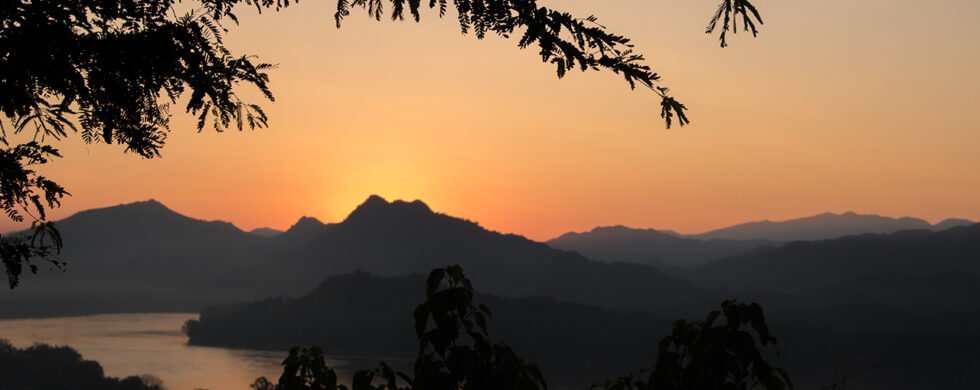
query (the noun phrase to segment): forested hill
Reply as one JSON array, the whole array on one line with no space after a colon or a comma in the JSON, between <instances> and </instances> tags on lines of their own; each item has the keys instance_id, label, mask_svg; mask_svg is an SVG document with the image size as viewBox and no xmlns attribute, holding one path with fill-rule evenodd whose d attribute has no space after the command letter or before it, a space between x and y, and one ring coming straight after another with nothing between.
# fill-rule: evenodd
<instances>
[{"instance_id":1,"label":"forested hill","mask_svg":"<svg viewBox=\"0 0 980 390\"><path fill-rule=\"evenodd\" d=\"M861 389L884 390L925 388L974 389L980 382L976 369L980 362L974 351L980 340L974 329L980 325L980 312L949 310L929 314L886 305L819 306L810 304L807 298L789 297L788 306L765 305L769 326L779 340L779 355L771 360L790 369L798 389L815 389L849 376L847 384ZM412 357L418 346L414 332L413 309L424 300L425 278L421 275L382 278L360 272L328 278L309 293L297 299L272 298L253 302L216 306L203 310L199 320L190 321L185 328L192 345L285 349L292 345L318 345L329 355L384 356L399 362ZM478 293L474 302L489 306L493 316L488 327L492 339L505 341L522 357L541 366L551 388L583 388L592 383L649 367L656 358L657 345L675 318L703 319L708 311L695 315L633 312L562 302L548 298L510 298ZM935 324L958 323L956 327Z\"/></svg>"},{"instance_id":2,"label":"forested hill","mask_svg":"<svg viewBox=\"0 0 980 390\"><path fill-rule=\"evenodd\" d=\"M199 321L192 321L185 327L192 345L286 349L293 345L318 345L332 355L378 356L413 358L418 346L414 331L413 310L425 297L425 276L417 275L382 278L359 272L328 278L306 295L296 299L268 299L247 304L223 305L203 310ZM550 386L579 385L627 373L623 369L641 368L649 364L659 341L669 330L672 321L644 313L628 312L578 304L560 302L550 298L506 298L480 293L474 300L491 308L493 319L489 321L488 331L493 339L505 341L526 359L541 364Z\"/></svg>"}]
</instances>

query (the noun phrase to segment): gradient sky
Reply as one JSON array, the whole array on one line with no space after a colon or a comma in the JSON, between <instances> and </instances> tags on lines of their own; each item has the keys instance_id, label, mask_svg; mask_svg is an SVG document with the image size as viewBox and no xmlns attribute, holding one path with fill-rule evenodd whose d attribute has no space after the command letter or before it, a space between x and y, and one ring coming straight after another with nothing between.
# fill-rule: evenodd
<instances>
[{"instance_id":1,"label":"gradient sky","mask_svg":"<svg viewBox=\"0 0 980 390\"><path fill-rule=\"evenodd\" d=\"M609 72L571 73L560 81L533 50L519 51L514 40L461 36L452 16L440 21L433 12L424 12L422 23L373 22L363 12L353 13L339 30L333 26L333 2L309 0L277 13L240 12L241 24L226 37L231 48L280 65L271 75L276 102L263 104L271 118L270 129L196 133L193 120L177 110L163 158L144 160L113 145L84 145L77 136L59 145L66 156L42 171L73 193L52 216L59 219L80 210L154 198L189 217L230 221L244 230L264 226L285 229L304 214L328 222L341 220L371 193L392 199L422 199L437 211L474 220L489 228L541 240L602 225L621 224L693 233L751 220L796 218L828 211L922 217L933 222L952 216L980 220L980 47L980 3L974 0L914 1L756 1L765 22L758 39L739 32L725 49L702 31L717 1L551 1L542 3L583 16L593 14L612 31L629 36L678 99L690 107L691 126L664 130L657 97L648 91L631 91L621 79ZM16 226L3 220L2 231Z\"/></svg>"}]
</instances>

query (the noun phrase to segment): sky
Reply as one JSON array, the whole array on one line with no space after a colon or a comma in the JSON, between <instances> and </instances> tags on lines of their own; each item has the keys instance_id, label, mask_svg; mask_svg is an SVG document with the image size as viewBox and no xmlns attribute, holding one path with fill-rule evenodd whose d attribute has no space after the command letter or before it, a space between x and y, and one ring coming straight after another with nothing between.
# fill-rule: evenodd
<instances>
[{"instance_id":1,"label":"sky","mask_svg":"<svg viewBox=\"0 0 980 390\"><path fill-rule=\"evenodd\" d=\"M303 215L329 222L339 221L373 193L389 199L423 200L436 211L476 221L490 229L545 240L567 232L615 224L696 233L747 221L789 219L822 213L851 211L892 216L914 216L934 222L954 216L980 221L980 116L975 114L980 95L980 2L973 0L915 1L755 1L765 22L757 38L740 31L723 50L704 29L717 1L646 0L605 2L568 0L540 3L581 16L594 15L611 31L630 37L676 98L688 106L691 125L664 129L657 96L646 90L631 91L623 80L610 72L572 72L562 79L532 50L519 50L514 39L462 36L452 14L441 20L434 11L422 13L422 23L375 21L356 11L337 30L330 1L303 1L277 13L240 10L241 24L226 35L229 48L279 65L270 74L275 103L260 102L270 117L269 129L197 133L194 120L176 106L163 158L147 159L124 153L118 145L85 145L77 135L58 144L65 156L41 170L72 193L51 216L58 220L81 210L154 198L181 213L199 219L228 221L245 230L261 227L286 229ZM243 88L242 95L258 100L256 92ZM18 227L5 219L2 232Z\"/></svg>"}]
</instances>

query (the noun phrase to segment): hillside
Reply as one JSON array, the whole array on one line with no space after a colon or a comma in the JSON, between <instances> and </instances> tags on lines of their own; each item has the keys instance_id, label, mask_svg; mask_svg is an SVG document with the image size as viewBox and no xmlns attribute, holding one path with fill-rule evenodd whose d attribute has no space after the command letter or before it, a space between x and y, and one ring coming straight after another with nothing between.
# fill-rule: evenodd
<instances>
[{"instance_id":1,"label":"hillside","mask_svg":"<svg viewBox=\"0 0 980 390\"><path fill-rule=\"evenodd\" d=\"M884 275L905 275L913 277L934 276L953 272L980 275L980 223L968 226L962 226L939 232L925 230L905 231L885 235L869 234L809 242L793 242L781 247L728 258L706 264L687 273L689 278L703 285L740 289L765 289L791 292L825 287L862 278Z\"/></svg>"},{"instance_id":2,"label":"hillside","mask_svg":"<svg viewBox=\"0 0 980 390\"><path fill-rule=\"evenodd\" d=\"M276 250L266 238L247 233L226 222L198 220L181 215L152 200L81 212L56 223L64 238L64 248L59 258L67 263L65 271L50 270L42 264L38 275L25 275L19 288L0 294L0 316L43 316L128 311L169 311L196 310L203 305L282 293L282 289L261 283L262 271L272 264Z\"/></svg>"},{"instance_id":3,"label":"hillside","mask_svg":"<svg viewBox=\"0 0 980 390\"><path fill-rule=\"evenodd\" d=\"M939 313L915 312L885 305L814 306L805 299L791 297L791 304L780 309L779 305L765 306L769 325L779 339L779 354L770 361L787 366L798 388L809 389L839 381L842 375L851 375L847 385L865 389L910 389L934 386L951 389L973 389L980 381L975 369L980 362L974 351L980 340L973 330L980 325L980 311L944 310ZM327 355L358 356L389 356L398 365L408 368L416 347L412 316L414 307L423 301L425 278L421 275L382 278L360 272L328 278L306 295L295 299L274 299L205 308L198 319L189 321L185 328L191 345L285 349L293 345L319 345ZM522 358L540 364L551 388L582 388L591 383L641 369L654 363L658 341L667 333L674 318L701 319L707 311L686 317L671 313L657 315L567 303L545 298L508 298L478 292L475 302L488 305L494 314L488 329L493 340L505 340ZM960 324L954 327L936 326L936 322Z\"/></svg>"},{"instance_id":4,"label":"hillside","mask_svg":"<svg viewBox=\"0 0 980 390\"><path fill-rule=\"evenodd\" d=\"M623 262L652 265L662 268L698 266L717 259L747 252L763 246L777 244L767 240L753 240L699 239L680 236L651 229L634 229L623 226L598 227L588 232L578 233L568 233L546 242L550 246L561 249L576 251L592 259L609 262Z\"/></svg>"},{"instance_id":5,"label":"hillside","mask_svg":"<svg viewBox=\"0 0 980 390\"><path fill-rule=\"evenodd\" d=\"M186 327L191 345L287 349L293 345L321 345L328 355L391 356L396 359L414 357L417 347L412 316L415 306L424 300L425 277L421 275L381 278L359 272L351 274L330 277L309 293L296 299L271 299L245 304L219 306L203 310L199 321L190 321ZM507 298L479 293L475 300L491 307L493 318L489 326L490 335L496 340L504 340L525 358L541 364L550 385L569 385L587 383L625 373L624 369L640 369L652 362L657 343L670 328L670 321L641 313L624 312L542 298Z\"/></svg>"}]
</instances>

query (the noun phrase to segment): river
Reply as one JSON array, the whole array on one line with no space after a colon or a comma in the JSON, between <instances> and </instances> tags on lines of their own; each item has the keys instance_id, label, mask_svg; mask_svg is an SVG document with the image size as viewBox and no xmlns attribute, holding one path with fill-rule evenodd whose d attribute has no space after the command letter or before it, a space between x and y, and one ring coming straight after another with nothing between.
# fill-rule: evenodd
<instances>
[{"instance_id":1,"label":"river","mask_svg":"<svg viewBox=\"0 0 980 390\"><path fill-rule=\"evenodd\" d=\"M196 313L153 313L149 314L114 314L36 319L0 320L0 337L9 340L14 346L22 348L37 343L56 345L67 345L78 351L84 359L99 361L107 376L120 377L148 374L161 378L168 390L208 389L213 390L249 390L249 386L258 376L265 376L275 383L281 373L281 363L288 351L247 350L192 346L186 344L186 336L179 330L186 320L198 317ZM349 379L354 368L366 368L373 364L366 359L335 357L328 357L328 365L336 370L341 378Z\"/></svg>"}]
</instances>

